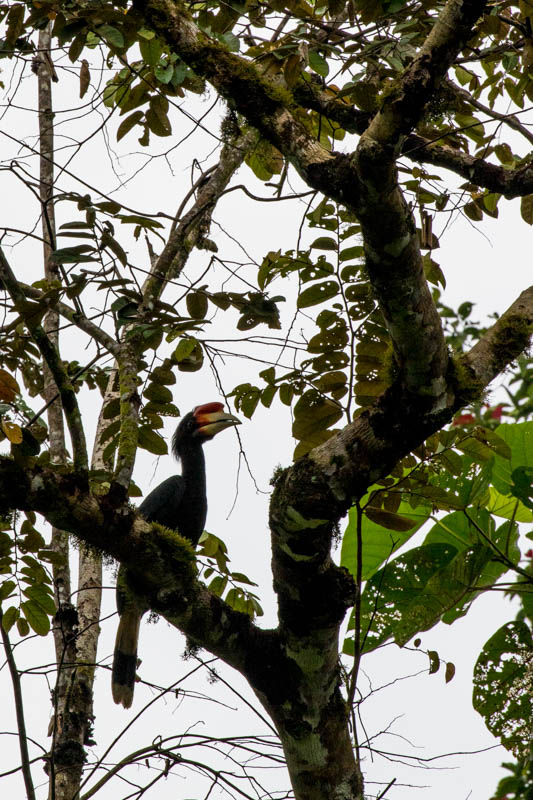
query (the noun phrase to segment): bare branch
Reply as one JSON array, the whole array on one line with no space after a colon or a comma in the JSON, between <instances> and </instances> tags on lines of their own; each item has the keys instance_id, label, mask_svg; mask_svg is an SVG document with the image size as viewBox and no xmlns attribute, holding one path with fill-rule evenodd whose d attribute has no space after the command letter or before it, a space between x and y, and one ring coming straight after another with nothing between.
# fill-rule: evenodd
<instances>
[{"instance_id":1,"label":"bare branch","mask_svg":"<svg viewBox=\"0 0 533 800\"><path fill-rule=\"evenodd\" d=\"M63 302L50 297L50 295L36 288L20 282L19 283L20 288L27 297L34 299L44 306L52 305L60 315L77 327L112 354L116 357L120 354L120 346L115 339L80 313Z\"/></svg>"},{"instance_id":2,"label":"bare branch","mask_svg":"<svg viewBox=\"0 0 533 800\"><path fill-rule=\"evenodd\" d=\"M22 691L21 683L9 637L2 624L3 616L0 608L0 630L5 651L12 682L18 729L18 734L21 757L21 765L27 796L27 800L35 800L35 792L31 772L29 754L28 750Z\"/></svg>"}]
</instances>

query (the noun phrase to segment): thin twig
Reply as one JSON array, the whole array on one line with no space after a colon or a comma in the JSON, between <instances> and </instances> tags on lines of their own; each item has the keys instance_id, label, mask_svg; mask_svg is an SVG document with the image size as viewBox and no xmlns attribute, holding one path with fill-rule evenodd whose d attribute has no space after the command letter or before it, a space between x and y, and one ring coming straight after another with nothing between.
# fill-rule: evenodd
<instances>
[{"instance_id":1,"label":"thin twig","mask_svg":"<svg viewBox=\"0 0 533 800\"><path fill-rule=\"evenodd\" d=\"M26 790L27 800L35 800L35 792L31 773L26 730L23 701L20 677L15 661L9 636L3 625L3 614L0 608L0 628L4 647L12 681L18 730L18 734L21 757L21 764Z\"/></svg>"}]
</instances>

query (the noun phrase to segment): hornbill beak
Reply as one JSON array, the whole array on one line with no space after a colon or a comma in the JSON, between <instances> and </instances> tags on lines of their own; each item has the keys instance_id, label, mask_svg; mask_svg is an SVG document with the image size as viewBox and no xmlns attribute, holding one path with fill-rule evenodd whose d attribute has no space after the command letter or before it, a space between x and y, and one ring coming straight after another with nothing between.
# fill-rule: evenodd
<instances>
[{"instance_id":1,"label":"hornbill beak","mask_svg":"<svg viewBox=\"0 0 533 800\"><path fill-rule=\"evenodd\" d=\"M197 428L196 435L206 438L211 438L221 431L228 427L237 425L242 423L239 419L233 415L225 411L223 405L217 402L213 402L198 406L192 411L197 424Z\"/></svg>"}]
</instances>

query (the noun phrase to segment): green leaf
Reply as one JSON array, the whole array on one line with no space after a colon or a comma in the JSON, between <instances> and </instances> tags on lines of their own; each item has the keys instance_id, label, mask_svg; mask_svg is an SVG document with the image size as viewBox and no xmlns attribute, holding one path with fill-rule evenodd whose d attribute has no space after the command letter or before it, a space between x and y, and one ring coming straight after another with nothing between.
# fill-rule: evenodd
<instances>
[{"instance_id":1,"label":"green leaf","mask_svg":"<svg viewBox=\"0 0 533 800\"><path fill-rule=\"evenodd\" d=\"M37 604L47 615L54 615L56 612L56 605L53 596L45 585L41 584L35 584L25 588L22 593L30 600Z\"/></svg>"},{"instance_id":2,"label":"green leaf","mask_svg":"<svg viewBox=\"0 0 533 800\"><path fill-rule=\"evenodd\" d=\"M182 338L179 342L174 352L174 359L179 362L189 357L194 351L197 344L197 340L193 338Z\"/></svg>"},{"instance_id":3,"label":"green leaf","mask_svg":"<svg viewBox=\"0 0 533 800\"><path fill-rule=\"evenodd\" d=\"M429 674L434 674L439 671L440 665L440 659L437 651L429 650L428 649L427 653L430 663Z\"/></svg>"},{"instance_id":4,"label":"green leaf","mask_svg":"<svg viewBox=\"0 0 533 800\"><path fill-rule=\"evenodd\" d=\"M168 365L166 362L159 366L154 369L151 375L151 381L164 385L174 385L176 382L176 377L172 369Z\"/></svg>"},{"instance_id":5,"label":"green leaf","mask_svg":"<svg viewBox=\"0 0 533 800\"><path fill-rule=\"evenodd\" d=\"M149 427L144 425L139 427L138 443L141 448L156 455L166 455L168 452L167 444L163 438Z\"/></svg>"},{"instance_id":6,"label":"green leaf","mask_svg":"<svg viewBox=\"0 0 533 800\"><path fill-rule=\"evenodd\" d=\"M411 527L402 532L392 531L363 515L362 522L362 580L368 580L383 563L392 556L395 551L409 540L412 536L429 518L431 511L431 506L420 506L414 511L406 500L402 500L398 510L402 517L411 520ZM341 565L349 570L354 577L357 573L357 508L351 508L349 512L349 521L342 540L341 557ZM372 493L381 487L373 486L361 501L363 507Z\"/></svg>"},{"instance_id":7,"label":"green leaf","mask_svg":"<svg viewBox=\"0 0 533 800\"><path fill-rule=\"evenodd\" d=\"M266 181L270 180L274 174L268 167L265 162L265 160L260 153L254 152L246 154L245 163L251 168L255 175L259 180Z\"/></svg>"},{"instance_id":8,"label":"green leaf","mask_svg":"<svg viewBox=\"0 0 533 800\"><path fill-rule=\"evenodd\" d=\"M24 30L24 19L25 9L23 3L16 3L11 6L7 15L7 30L5 36L5 41L3 46L7 49L13 48L17 40Z\"/></svg>"},{"instance_id":9,"label":"green leaf","mask_svg":"<svg viewBox=\"0 0 533 800\"><path fill-rule=\"evenodd\" d=\"M136 111L124 119L118 127L116 137L118 142L136 125L140 123L144 116L144 112L140 111Z\"/></svg>"},{"instance_id":10,"label":"green leaf","mask_svg":"<svg viewBox=\"0 0 533 800\"><path fill-rule=\"evenodd\" d=\"M16 582L11 580L5 580L0 586L0 603L9 597L15 588L16 586Z\"/></svg>"},{"instance_id":11,"label":"green leaf","mask_svg":"<svg viewBox=\"0 0 533 800\"><path fill-rule=\"evenodd\" d=\"M173 398L172 392L167 387L157 383L152 382L147 387L143 393L143 396L149 400L161 404L166 404L171 402Z\"/></svg>"},{"instance_id":12,"label":"green leaf","mask_svg":"<svg viewBox=\"0 0 533 800\"><path fill-rule=\"evenodd\" d=\"M463 210L466 216L473 221L476 222L482 221L483 217L483 212L477 204L473 202L469 202L464 205Z\"/></svg>"},{"instance_id":13,"label":"green leaf","mask_svg":"<svg viewBox=\"0 0 533 800\"><path fill-rule=\"evenodd\" d=\"M269 385L262 391L260 399L263 406L269 409L278 390L278 387L273 385Z\"/></svg>"},{"instance_id":14,"label":"green leaf","mask_svg":"<svg viewBox=\"0 0 533 800\"><path fill-rule=\"evenodd\" d=\"M238 572L232 572L231 574L232 580L241 583L248 585L255 586L259 585L248 578L245 574Z\"/></svg>"},{"instance_id":15,"label":"green leaf","mask_svg":"<svg viewBox=\"0 0 533 800\"><path fill-rule=\"evenodd\" d=\"M158 136L164 137L171 135L172 129L170 121L168 117L168 100L163 96L159 94L150 98L150 106L146 114L146 121L150 129Z\"/></svg>"},{"instance_id":16,"label":"green leaf","mask_svg":"<svg viewBox=\"0 0 533 800\"><path fill-rule=\"evenodd\" d=\"M293 437L300 441L300 446L295 457L299 457L324 441L330 434L325 432L343 416L343 411L341 407L332 401L313 390L309 390L302 395L294 406L294 419L292 429Z\"/></svg>"},{"instance_id":17,"label":"green leaf","mask_svg":"<svg viewBox=\"0 0 533 800\"><path fill-rule=\"evenodd\" d=\"M19 617L17 620L17 629L21 637L24 637L28 635L30 631L30 627L26 619Z\"/></svg>"},{"instance_id":18,"label":"green leaf","mask_svg":"<svg viewBox=\"0 0 533 800\"><path fill-rule=\"evenodd\" d=\"M96 30L109 44L118 49L122 49L124 46L124 38L122 32L116 28L107 24L105 24L98 27Z\"/></svg>"},{"instance_id":19,"label":"green leaf","mask_svg":"<svg viewBox=\"0 0 533 800\"><path fill-rule=\"evenodd\" d=\"M299 309L307 308L326 301L336 296L339 291L339 286L337 282L332 280L327 280L308 287L302 291L298 298L297 304Z\"/></svg>"},{"instance_id":20,"label":"green leaf","mask_svg":"<svg viewBox=\"0 0 533 800\"><path fill-rule=\"evenodd\" d=\"M55 250L52 254L52 258L58 263L80 263L96 261L97 258L84 254L89 253L97 253L95 246L88 245L79 245Z\"/></svg>"},{"instance_id":21,"label":"green leaf","mask_svg":"<svg viewBox=\"0 0 533 800\"><path fill-rule=\"evenodd\" d=\"M533 509L533 467L526 467L522 466L513 470L511 477L512 477L513 483L511 487L512 495L521 500L524 505L529 509Z\"/></svg>"},{"instance_id":22,"label":"green leaf","mask_svg":"<svg viewBox=\"0 0 533 800\"><path fill-rule=\"evenodd\" d=\"M495 145L494 150L495 154L502 164L510 165L514 164L515 160L512 151L510 147L507 143L502 143ZM527 197L533 197L531 194Z\"/></svg>"},{"instance_id":23,"label":"green leaf","mask_svg":"<svg viewBox=\"0 0 533 800\"><path fill-rule=\"evenodd\" d=\"M514 482L512 476L513 471L521 467L533 467L533 422L523 422L521 423L508 423L497 426L495 433L508 444L511 452L511 459L505 459L497 454L494 458L492 470L492 482L495 488L503 495L511 495Z\"/></svg>"},{"instance_id":24,"label":"green leaf","mask_svg":"<svg viewBox=\"0 0 533 800\"><path fill-rule=\"evenodd\" d=\"M20 543L20 547L23 552L34 552L36 553L45 546L45 541L42 535L35 529L31 528L24 536Z\"/></svg>"},{"instance_id":25,"label":"green leaf","mask_svg":"<svg viewBox=\"0 0 533 800\"><path fill-rule=\"evenodd\" d=\"M142 37L139 41L139 46L142 57L146 64L151 66L155 66L159 60L162 52L162 46L159 40L155 37L148 39L146 37Z\"/></svg>"},{"instance_id":26,"label":"green leaf","mask_svg":"<svg viewBox=\"0 0 533 800\"><path fill-rule=\"evenodd\" d=\"M336 241L332 238L323 236L317 238L311 245L310 247L316 249L331 251L336 251L338 246Z\"/></svg>"},{"instance_id":27,"label":"green leaf","mask_svg":"<svg viewBox=\"0 0 533 800\"><path fill-rule=\"evenodd\" d=\"M196 341L195 346L191 353L186 357L181 357L177 362L178 370L185 372L194 372L200 370L203 364L204 358L203 350L201 344ZM174 351L173 358L175 355L176 351Z\"/></svg>"},{"instance_id":28,"label":"green leaf","mask_svg":"<svg viewBox=\"0 0 533 800\"><path fill-rule=\"evenodd\" d=\"M119 243L111 234L108 230L105 230L102 235L101 242L101 246L104 248L109 248L116 256L124 267L127 263L127 255Z\"/></svg>"},{"instance_id":29,"label":"green leaf","mask_svg":"<svg viewBox=\"0 0 533 800\"><path fill-rule=\"evenodd\" d=\"M364 250L363 246L354 246L342 249L342 250L339 256L339 261L342 262L349 260L360 259L364 254Z\"/></svg>"},{"instance_id":30,"label":"green leaf","mask_svg":"<svg viewBox=\"0 0 533 800\"><path fill-rule=\"evenodd\" d=\"M172 78L174 73L174 65L170 63L166 65L157 65L154 70L154 74L159 81L164 84L168 84Z\"/></svg>"},{"instance_id":31,"label":"green leaf","mask_svg":"<svg viewBox=\"0 0 533 800\"><path fill-rule=\"evenodd\" d=\"M184 62L179 62L174 65L174 72L172 78L172 86L176 87L183 83L187 73L187 68Z\"/></svg>"},{"instance_id":32,"label":"green leaf","mask_svg":"<svg viewBox=\"0 0 533 800\"><path fill-rule=\"evenodd\" d=\"M474 431L473 435L480 441L485 443L498 455L505 459L510 460L512 453L509 444L496 432L488 428L478 427Z\"/></svg>"},{"instance_id":33,"label":"green leaf","mask_svg":"<svg viewBox=\"0 0 533 800\"><path fill-rule=\"evenodd\" d=\"M3 613L2 620L2 627L7 633L17 621L20 616L20 611L16 606L11 606Z\"/></svg>"},{"instance_id":34,"label":"green leaf","mask_svg":"<svg viewBox=\"0 0 533 800\"><path fill-rule=\"evenodd\" d=\"M368 653L393 636L398 644L404 644L419 631L426 630L438 621L443 610L442 600L437 596L428 596L424 591L432 578L451 563L457 553L456 549L450 545L440 544L431 544L412 549L373 574L367 583L361 599L361 616L362 632L364 643L363 650ZM349 627L354 628L352 619Z\"/></svg>"},{"instance_id":35,"label":"green leaf","mask_svg":"<svg viewBox=\"0 0 533 800\"><path fill-rule=\"evenodd\" d=\"M453 545L435 542L409 551L374 574L367 584L362 597L362 631L367 637L364 650L372 650L390 638L403 647L412 636L433 626L442 618L450 622L463 614L465 606L477 594L472 589L480 580L494 556L493 550L488 546L477 544L458 552ZM353 615L350 625L353 629Z\"/></svg>"},{"instance_id":36,"label":"green leaf","mask_svg":"<svg viewBox=\"0 0 533 800\"><path fill-rule=\"evenodd\" d=\"M495 525L493 519L485 509L470 508L467 515L462 511L455 511L443 517L437 521L428 533L423 544L432 544L437 543L453 545L459 552L480 541L478 528L482 530L486 537L491 540L495 537Z\"/></svg>"},{"instance_id":37,"label":"green leaf","mask_svg":"<svg viewBox=\"0 0 533 800\"><path fill-rule=\"evenodd\" d=\"M482 464L489 461L493 456L493 451L488 445L471 436L464 440L457 442L457 449L468 455L471 459L477 463Z\"/></svg>"},{"instance_id":38,"label":"green leaf","mask_svg":"<svg viewBox=\"0 0 533 800\"><path fill-rule=\"evenodd\" d=\"M49 632L50 628L50 619L47 613L42 608L39 603L32 600L21 602L21 608L28 623L35 633L44 637Z\"/></svg>"},{"instance_id":39,"label":"green leaf","mask_svg":"<svg viewBox=\"0 0 533 800\"><path fill-rule=\"evenodd\" d=\"M392 531L405 533L411 530L415 527L416 523L412 520L408 518L384 509L367 506L365 509L365 514L371 521L388 530Z\"/></svg>"},{"instance_id":40,"label":"green leaf","mask_svg":"<svg viewBox=\"0 0 533 800\"><path fill-rule=\"evenodd\" d=\"M68 53L69 60L73 63L78 59L82 52L84 48L86 43L87 33L84 31L75 36L70 46Z\"/></svg>"},{"instance_id":41,"label":"green leaf","mask_svg":"<svg viewBox=\"0 0 533 800\"><path fill-rule=\"evenodd\" d=\"M119 219L120 219L121 224L133 224L144 228L153 229L157 229L165 227L159 221L146 217L139 215L120 215Z\"/></svg>"},{"instance_id":42,"label":"green leaf","mask_svg":"<svg viewBox=\"0 0 533 800\"><path fill-rule=\"evenodd\" d=\"M289 383L284 383L280 385L279 393L280 399L283 404L287 406L291 406L294 395L294 387Z\"/></svg>"},{"instance_id":43,"label":"green leaf","mask_svg":"<svg viewBox=\"0 0 533 800\"><path fill-rule=\"evenodd\" d=\"M186 296L186 302L187 310L191 318L196 319L205 319L208 309L208 299L205 291L189 291Z\"/></svg>"},{"instance_id":44,"label":"green leaf","mask_svg":"<svg viewBox=\"0 0 533 800\"><path fill-rule=\"evenodd\" d=\"M121 210L122 206L118 202L111 200L108 200L96 203L96 207L100 209L106 213L113 215L117 214Z\"/></svg>"},{"instance_id":45,"label":"green leaf","mask_svg":"<svg viewBox=\"0 0 533 800\"><path fill-rule=\"evenodd\" d=\"M26 565L20 572L31 577L32 581L51 584L51 580L40 562L31 555L27 554L21 557L21 561Z\"/></svg>"},{"instance_id":46,"label":"green leaf","mask_svg":"<svg viewBox=\"0 0 533 800\"><path fill-rule=\"evenodd\" d=\"M511 561L518 563L521 554L517 546L518 527L507 522L495 530L494 520L485 509L470 508L467 515L463 512L455 512L439 520L427 535L424 544L437 543L451 544L457 548L459 552L466 553L474 547L484 546L492 542L494 547L488 549L488 557L476 576L472 576L471 584L472 592L469 599L473 599L479 592L476 587L485 587L495 584L499 577L507 571L508 567L500 561L498 551L503 552ZM443 616L443 620L449 624L462 614L463 605L462 601L456 609L452 609Z\"/></svg>"},{"instance_id":47,"label":"green leaf","mask_svg":"<svg viewBox=\"0 0 533 800\"><path fill-rule=\"evenodd\" d=\"M533 225L533 194L521 197L520 206L520 210L522 218L528 225Z\"/></svg>"},{"instance_id":48,"label":"green leaf","mask_svg":"<svg viewBox=\"0 0 533 800\"><path fill-rule=\"evenodd\" d=\"M327 77L329 71L329 67L327 62L325 58L320 54L313 50L309 50L308 56L310 68L322 77Z\"/></svg>"},{"instance_id":49,"label":"green leaf","mask_svg":"<svg viewBox=\"0 0 533 800\"><path fill-rule=\"evenodd\" d=\"M462 87L468 84L472 78L472 73L460 66L454 66L455 73L459 82Z\"/></svg>"},{"instance_id":50,"label":"green leaf","mask_svg":"<svg viewBox=\"0 0 533 800\"><path fill-rule=\"evenodd\" d=\"M228 576L216 576L211 582L208 587L211 592L217 596L221 597L226 588L228 581Z\"/></svg>"},{"instance_id":51,"label":"green leaf","mask_svg":"<svg viewBox=\"0 0 533 800\"><path fill-rule=\"evenodd\" d=\"M473 707L484 717L485 723L490 732L499 739L505 748L512 751L517 758L528 756L533 732L533 718L531 710L531 671L533 660L532 631L524 621L513 621L502 626L485 644L474 669Z\"/></svg>"},{"instance_id":52,"label":"green leaf","mask_svg":"<svg viewBox=\"0 0 533 800\"><path fill-rule=\"evenodd\" d=\"M456 670L455 666L452 662L448 662L446 663L445 674L445 682L448 683L452 680L455 674Z\"/></svg>"},{"instance_id":53,"label":"green leaf","mask_svg":"<svg viewBox=\"0 0 533 800\"><path fill-rule=\"evenodd\" d=\"M513 519L518 522L533 522L533 511L527 508L518 498L507 495L502 495L498 490L491 486L489 489L490 499L486 507L491 514L507 519Z\"/></svg>"},{"instance_id":54,"label":"green leaf","mask_svg":"<svg viewBox=\"0 0 533 800\"><path fill-rule=\"evenodd\" d=\"M151 30L145 28L141 28L137 31L137 35L144 39L148 41L153 39L155 36L155 32Z\"/></svg>"}]
</instances>

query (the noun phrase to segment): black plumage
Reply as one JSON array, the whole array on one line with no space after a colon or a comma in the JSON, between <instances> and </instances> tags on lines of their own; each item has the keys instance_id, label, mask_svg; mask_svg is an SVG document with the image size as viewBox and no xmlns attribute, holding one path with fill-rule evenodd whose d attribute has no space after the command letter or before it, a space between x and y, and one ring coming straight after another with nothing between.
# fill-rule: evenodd
<instances>
[{"instance_id":1,"label":"black plumage","mask_svg":"<svg viewBox=\"0 0 533 800\"><path fill-rule=\"evenodd\" d=\"M221 403L209 403L197 407L183 417L174 434L172 441L172 453L182 464L182 474L170 477L157 486L145 499L138 510L148 522L155 522L178 532L196 546L204 529L207 512L205 461L203 445L221 430L240 423L239 419L225 412ZM129 587L125 570L120 567L117 579L117 607L120 618L115 645L112 678L112 690L114 701L128 708L132 704L137 663L137 648L140 622L143 615L148 609Z\"/></svg>"}]
</instances>

